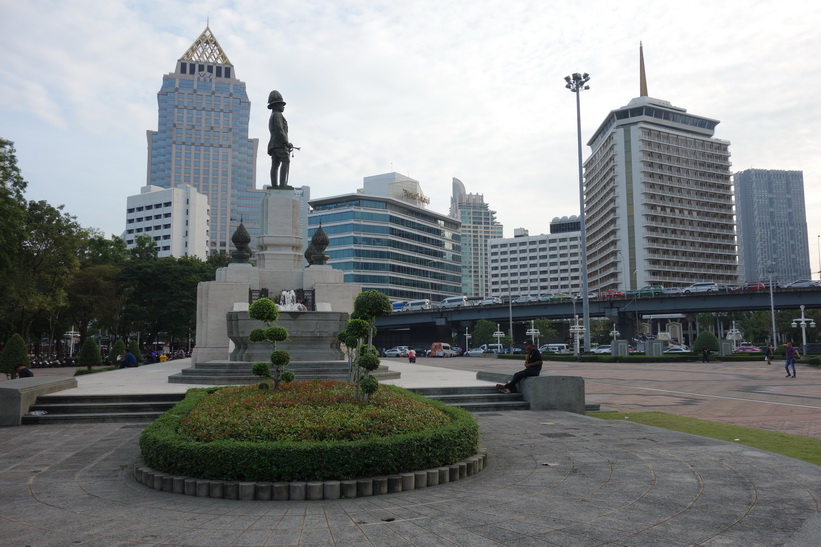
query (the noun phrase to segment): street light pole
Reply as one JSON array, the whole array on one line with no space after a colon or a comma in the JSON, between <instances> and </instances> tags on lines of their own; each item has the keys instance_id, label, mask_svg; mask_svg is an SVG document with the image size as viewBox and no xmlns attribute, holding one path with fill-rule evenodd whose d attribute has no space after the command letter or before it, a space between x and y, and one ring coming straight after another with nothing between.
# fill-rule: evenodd
<instances>
[{"instance_id":1,"label":"street light pole","mask_svg":"<svg viewBox=\"0 0 821 547\"><path fill-rule=\"evenodd\" d=\"M588 293L586 239L585 221L584 188L581 130L580 111L580 91L589 89L587 83L590 78L589 73L573 73L572 76L565 76L566 86L564 86L576 95L577 131L578 155L578 169L580 212L579 216L580 224L581 283L581 288L583 299L584 350L588 351L590 347L589 297Z\"/></svg>"},{"instance_id":2,"label":"street light pole","mask_svg":"<svg viewBox=\"0 0 821 547\"><path fill-rule=\"evenodd\" d=\"M771 261L768 267L768 274L769 282L768 284L770 300L771 322L771 333L772 331L771 343L774 349L778 346L777 339L776 324L774 303L773 290L772 276L774 267Z\"/></svg>"},{"instance_id":3,"label":"street light pole","mask_svg":"<svg viewBox=\"0 0 821 547\"><path fill-rule=\"evenodd\" d=\"M807 351L807 347L806 330L807 326L814 328L817 324L810 318L806 318L804 314L805 305L800 305L801 314L800 318L793 319L791 326L795 328L799 323L802 330L802 355L806 355Z\"/></svg>"}]
</instances>

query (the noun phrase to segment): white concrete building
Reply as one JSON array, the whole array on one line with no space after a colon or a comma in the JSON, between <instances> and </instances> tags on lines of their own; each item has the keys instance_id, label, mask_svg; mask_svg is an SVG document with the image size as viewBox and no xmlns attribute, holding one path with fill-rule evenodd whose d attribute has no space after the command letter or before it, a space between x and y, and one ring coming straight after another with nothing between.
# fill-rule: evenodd
<instances>
[{"instance_id":1,"label":"white concrete building","mask_svg":"<svg viewBox=\"0 0 821 547\"><path fill-rule=\"evenodd\" d=\"M592 290L615 289L637 289L654 283L669 287L683 287L695 282L714 281L720 284L736 284L739 279L729 142L713 137L718 120L690 114L666 101L647 96L646 79L641 71L641 96L633 99L625 106L610 112L588 143L593 151L585 162L585 219L589 286Z\"/></svg>"},{"instance_id":2,"label":"white concrete building","mask_svg":"<svg viewBox=\"0 0 821 547\"><path fill-rule=\"evenodd\" d=\"M526 229L514 229L514 238L498 238L489 240L490 270L490 296L504 297L509 295L515 298L522 296L531 296L535 297L546 294L575 293L581 291L580 274L580 231L574 231L530 236ZM566 216L564 220L555 218L551 224L551 232L554 223L563 224L567 222Z\"/></svg>"},{"instance_id":3,"label":"white concrete building","mask_svg":"<svg viewBox=\"0 0 821 547\"><path fill-rule=\"evenodd\" d=\"M153 239L160 257L173 256L177 257L191 256L206 260L209 253L210 232L209 234L210 214L207 196L198 192L193 186L185 185L169 188L163 188L149 185L141 188L141 193L127 197L126 229L122 236L126 243L127 248L134 248L137 235L146 235Z\"/></svg>"}]
</instances>

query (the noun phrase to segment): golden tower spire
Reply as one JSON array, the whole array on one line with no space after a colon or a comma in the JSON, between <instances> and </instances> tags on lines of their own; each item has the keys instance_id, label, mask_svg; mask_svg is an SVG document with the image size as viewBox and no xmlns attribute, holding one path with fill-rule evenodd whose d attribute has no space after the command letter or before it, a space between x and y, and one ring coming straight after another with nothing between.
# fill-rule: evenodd
<instances>
[{"instance_id":1,"label":"golden tower spire","mask_svg":"<svg viewBox=\"0 0 821 547\"><path fill-rule=\"evenodd\" d=\"M647 97L648 95L645 67L643 53L643 48L641 40L640 43L640 97Z\"/></svg>"}]
</instances>

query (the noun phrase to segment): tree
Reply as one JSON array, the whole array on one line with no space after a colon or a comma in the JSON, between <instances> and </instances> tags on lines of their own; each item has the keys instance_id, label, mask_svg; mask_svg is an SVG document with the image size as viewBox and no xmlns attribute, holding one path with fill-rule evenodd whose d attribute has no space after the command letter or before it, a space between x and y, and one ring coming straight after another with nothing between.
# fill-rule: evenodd
<instances>
[{"instance_id":1,"label":"tree","mask_svg":"<svg viewBox=\"0 0 821 547\"><path fill-rule=\"evenodd\" d=\"M26 207L24 192L27 185L17 164L16 152L12 142L0 137L0 219L3 219L0 223L0 282L4 278L3 274L13 265L20 250L20 242L24 239L25 229L24 223Z\"/></svg>"},{"instance_id":2,"label":"tree","mask_svg":"<svg viewBox=\"0 0 821 547\"><path fill-rule=\"evenodd\" d=\"M92 265L80 269L73 277L67 287L68 307L68 312L80 335L81 344L84 344L87 337L89 325L93 322L111 329L115 329L120 315L122 302L116 281L120 271L115 265Z\"/></svg>"},{"instance_id":3,"label":"tree","mask_svg":"<svg viewBox=\"0 0 821 547\"><path fill-rule=\"evenodd\" d=\"M533 324L536 329L540 331L540 335L539 336L541 340L550 340L555 339L557 335L557 331L553 325L553 321L545 318L539 318L535 319Z\"/></svg>"},{"instance_id":4,"label":"tree","mask_svg":"<svg viewBox=\"0 0 821 547\"><path fill-rule=\"evenodd\" d=\"M712 332L706 331L702 331L697 337L692 346L692 350L697 353L702 351L705 347L711 351L719 351L719 342L716 336Z\"/></svg>"},{"instance_id":5,"label":"tree","mask_svg":"<svg viewBox=\"0 0 821 547\"><path fill-rule=\"evenodd\" d=\"M387 316L392 313L392 305L388 296L381 292L374 290L368 290L359 294L355 300L354 305L354 310L351 316L352 318L365 320L369 324L368 343L368 347L372 347L372 340L376 330L375 324L377 317Z\"/></svg>"},{"instance_id":6,"label":"tree","mask_svg":"<svg viewBox=\"0 0 821 547\"><path fill-rule=\"evenodd\" d=\"M89 337L83 343L78 356L78 364L81 366L87 366L88 370L91 370L93 366L100 366L102 360L99 347L93 338Z\"/></svg>"},{"instance_id":7,"label":"tree","mask_svg":"<svg viewBox=\"0 0 821 547\"><path fill-rule=\"evenodd\" d=\"M474 326L472 340L475 348L482 345L495 342L493 335L497 328L496 324L484 319L481 319L476 322Z\"/></svg>"},{"instance_id":8,"label":"tree","mask_svg":"<svg viewBox=\"0 0 821 547\"><path fill-rule=\"evenodd\" d=\"M142 353L140 349L139 345L135 339L131 339L128 345L128 351L134 355L138 363L142 363Z\"/></svg>"},{"instance_id":9,"label":"tree","mask_svg":"<svg viewBox=\"0 0 821 547\"><path fill-rule=\"evenodd\" d=\"M16 368L20 363L28 366L29 362L27 348L24 340L18 333L14 333L6 343L0 355L0 372L5 373L9 378L14 379L17 375Z\"/></svg>"},{"instance_id":10,"label":"tree","mask_svg":"<svg viewBox=\"0 0 821 547\"><path fill-rule=\"evenodd\" d=\"M270 298L260 298L251 304L249 308L249 318L265 322L267 329L253 329L248 338L253 342L261 342L266 341L270 343L273 350L270 356L270 364L262 362L255 363L252 368L252 372L256 375L270 380L275 391L278 389L280 382L291 382L295 376L293 372L284 370L290 361L290 354L284 350L276 350L276 342L288 340L288 332L284 327L271 325L278 319L278 309L275 303ZM273 364L273 373L270 369Z\"/></svg>"}]
</instances>

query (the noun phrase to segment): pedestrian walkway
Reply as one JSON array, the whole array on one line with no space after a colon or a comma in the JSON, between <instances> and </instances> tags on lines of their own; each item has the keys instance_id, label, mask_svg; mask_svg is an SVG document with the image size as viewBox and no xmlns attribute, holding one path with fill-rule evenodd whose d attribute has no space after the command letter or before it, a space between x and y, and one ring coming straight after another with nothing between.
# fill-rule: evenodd
<instances>
[{"instance_id":1,"label":"pedestrian walkway","mask_svg":"<svg viewBox=\"0 0 821 547\"><path fill-rule=\"evenodd\" d=\"M321 546L446 545L664 545L815 546L821 531L821 469L814 465L730 443L686 435L624 421L609 421L563 412L518 411L478 413L481 448L489 454L487 467L477 475L454 483L390 495L346 500L299 502L245 502L192 497L154 491L135 482L131 475L141 429L139 424L106 424L0 428L0 544L17 546L112 545L256 546L279 545ZM81 377L77 392L136 392L169 388L161 380L187 364L183 360ZM474 371L448 369L441 363L398 364L408 385L435 377L436 385L460 385L464 381L475 381Z\"/></svg>"}]
</instances>

